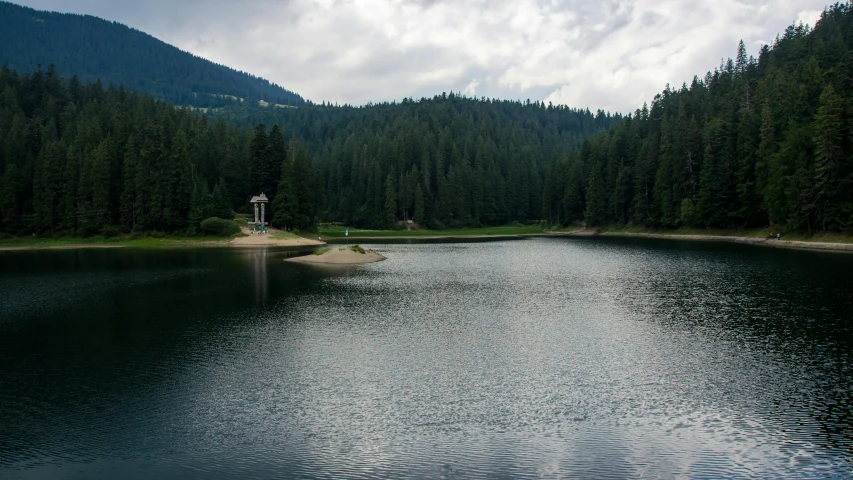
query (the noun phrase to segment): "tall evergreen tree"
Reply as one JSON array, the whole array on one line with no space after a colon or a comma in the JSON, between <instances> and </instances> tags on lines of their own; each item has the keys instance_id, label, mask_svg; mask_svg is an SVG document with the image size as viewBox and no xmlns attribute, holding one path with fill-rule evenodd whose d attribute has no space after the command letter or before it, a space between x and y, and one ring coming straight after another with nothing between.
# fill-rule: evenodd
<instances>
[{"instance_id":1,"label":"tall evergreen tree","mask_svg":"<svg viewBox=\"0 0 853 480\"><path fill-rule=\"evenodd\" d=\"M385 193L384 216L386 226L390 228L396 223L396 215L397 205L395 197L395 187L393 175L389 174L385 182Z\"/></svg>"},{"instance_id":2,"label":"tall evergreen tree","mask_svg":"<svg viewBox=\"0 0 853 480\"><path fill-rule=\"evenodd\" d=\"M816 221L824 231L829 227L837 228L845 219L840 217L841 200L838 196L840 189L839 175L842 161L850 161L849 155L845 156L843 143L850 131L844 122L844 114L845 102L830 84L825 87L820 97L820 106L814 119L815 145L814 188L814 197Z\"/></svg>"}]
</instances>

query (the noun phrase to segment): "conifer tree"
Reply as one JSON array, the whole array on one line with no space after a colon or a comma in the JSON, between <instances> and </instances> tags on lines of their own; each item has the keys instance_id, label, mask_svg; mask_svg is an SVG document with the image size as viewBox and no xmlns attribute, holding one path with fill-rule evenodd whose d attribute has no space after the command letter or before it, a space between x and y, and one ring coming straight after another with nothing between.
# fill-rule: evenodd
<instances>
[{"instance_id":1,"label":"conifer tree","mask_svg":"<svg viewBox=\"0 0 853 480\"><path fill-rule=\"evenodd\" d=\"M211 214L212 216L224 219L230 219L234 217L233 211L230 205L229 194L224 179L220 179L213 189L212 200L212 209Z\"/></svg>"},{"instance_id":2,"label":"conifer tree","mask_svg":"<svg viewBox=\"0 0 853 480\"><path fill-rule=\"evenodd\" d=\"M589 176L586 197L586 209L584 215L584 220L587 226L591 226L598 225L604 222L606 211L605 191L603 181L599 172L598 166L594 166Z\"/></svg>"},{"instance_id":3,"label":"conifer tree","mask_svg":"<svg viewBox=\"0 0 853 480\"><path fill-rule=\"evenodd\" d=\"M386 179L385 184L385 193L384 216L386 227L391 228L396 222L396 206L394 178L392 174L389 174Z\"/></svg>"},{"instance_id":4,"label":"conifer tree","mask_svg":"<svg viewBox=\"0 0 853 480\"><path fill-rule=\"evenodd\" d=\"M250 151L251 155L250 166L250 189L258 194L264 193L264 188L267 184L270 172L268 170L271 155L269 138L267 134L265 125L262 123L255 127L255 131L251 143Z\"/></svg>"},{"instance_id":5,"label":"conifer tree","mask_svg":"<svg viewBox=\"0 0 853 480\"><path fill-rule=\"evenodd\" d=\"M417 183L415 194L415 198L414 215L413 220L417 222L422 225L427 225L427 220L425 216L425 200L423 190L420 183Z\"/></svg>"},{"instance_id":6,"label":"conifer tree","mask_svg":"<svg viewBox=\"0 0 853 480\"><path fill-rule=\"evenodd\" d=\"M844 125L843 117L844 103L831 84L825 87L820 97L820 106L815 117L813 130L815 134L814 141L816 146L815 153L814 180L814 197L816 220L824 231L828 226L835 227L842 223L843 219L839 217L840 202L837 196L839 192L839 176L840 164L844 160L843 141L850 129Z\"/></svg>"},{"instance_id":7,"label":"conifer tree","mask_svg":"<svg viewBox=\"0 0 853 480\"><path fill-rule=\"evenodd\" d=\"M208 218L212 212L208 208L210 204L208 187L205 181L201 180L194 183L190 204L190 209L188 221L188 228L191 234L196 234L200 232L200 225L202 221Z\"/></svg>"}]
</instances>

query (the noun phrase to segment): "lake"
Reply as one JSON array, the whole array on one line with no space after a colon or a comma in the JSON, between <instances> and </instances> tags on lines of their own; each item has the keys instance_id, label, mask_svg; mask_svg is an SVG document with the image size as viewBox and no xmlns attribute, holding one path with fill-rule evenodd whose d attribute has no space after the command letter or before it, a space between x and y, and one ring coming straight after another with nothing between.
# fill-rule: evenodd
<instances>
[{"instance_id":1,"label":"lake","mask_svg":"<svg viewBox=\"0 0 853 480\"><path fill-rule=\"evenodd\" d=\"M742 245L639 239L533 238L513 241L373 244L389 260L371 265L333 268L285 263L294 252L280 249L60 250L0 252L0 478L409 478L840 477L853 475L853 255L781 250Z\"/></svg>"}]
</instances>

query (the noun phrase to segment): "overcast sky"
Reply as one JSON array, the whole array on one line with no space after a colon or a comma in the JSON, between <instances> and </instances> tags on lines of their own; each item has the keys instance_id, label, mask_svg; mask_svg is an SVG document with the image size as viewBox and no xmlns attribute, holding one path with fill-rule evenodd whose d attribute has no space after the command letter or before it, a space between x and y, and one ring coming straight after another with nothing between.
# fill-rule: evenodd
<instances>
[{"instance_id":1,"label":"overcast sky","mask_svg":"<svg viewBox=\"0 0 853 480\"><path fill-rule=\"evenodd\" d=\"M356 104L426 96L452 91L487 97L540 100L625 113L632 111L661 91L667 83L677 86L718 66L721 58L734 56L738 40L743 39L751 55L792 23L814 24L825 5L825 0L301 0L12 0L33 8L90 14L127 24L210 60L269 79L312 100Z\"/></svg>"}]
</instances>

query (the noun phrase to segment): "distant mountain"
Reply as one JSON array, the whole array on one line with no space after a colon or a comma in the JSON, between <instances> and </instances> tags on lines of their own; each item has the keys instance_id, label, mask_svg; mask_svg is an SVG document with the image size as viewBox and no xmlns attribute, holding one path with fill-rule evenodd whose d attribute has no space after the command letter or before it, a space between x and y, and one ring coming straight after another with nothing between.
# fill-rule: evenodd
<instances>
[{"instance_id":1,"label":"distant mountain","mask_svg":"<svg viewBox=\"0 0 853 480\"><path fill-rule=\"evenodd\" d=\"M190 105L198 107L217 107L242 100L256 104L261 100L273 104L299 105L305 102L302 97L264 79L214 63L179 49L138 30L92 16L41 11L0 1L0 64L7 63L10 68L25 72L54 64L60 72L73 72L84 81L100 81L107 83L122 84L128 89L147 93L178 105Z\"/></svg>"}]
</instances>

